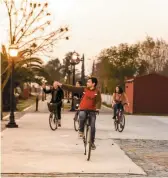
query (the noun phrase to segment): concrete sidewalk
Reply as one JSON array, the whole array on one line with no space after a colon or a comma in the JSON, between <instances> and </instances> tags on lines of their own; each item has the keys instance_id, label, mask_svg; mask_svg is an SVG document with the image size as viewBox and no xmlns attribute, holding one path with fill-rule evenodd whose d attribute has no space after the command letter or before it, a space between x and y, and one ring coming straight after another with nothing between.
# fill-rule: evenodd
<instances>
[{"instance_id":1,"label":"concrete sidewalk","mask_svg":"<svg viewBox=\"0 0 168 178\"><path fill-rule=\"evenodd\" d=\"M84 148L82 140L78 138L77 132L73 131L73 120L72 120L74 113L63 114L63 118L62 127L55 131L51 131L49 127L48 118L48 113L30 113L25 115L18 121L19 129L7 129L2 132L2 173L125 173L132 174L145 175L144 171L139 167L132 162L118 146L112 140L109 136L112 129L98 127L97 132L97 138L96 142L97 148L95 151L92 151L91 160L90 162L86 161L86 158L84 154ZM98 125L103 123L109 122L105 115L99 115L97 121Z\"/></svg>"}]
</instances>

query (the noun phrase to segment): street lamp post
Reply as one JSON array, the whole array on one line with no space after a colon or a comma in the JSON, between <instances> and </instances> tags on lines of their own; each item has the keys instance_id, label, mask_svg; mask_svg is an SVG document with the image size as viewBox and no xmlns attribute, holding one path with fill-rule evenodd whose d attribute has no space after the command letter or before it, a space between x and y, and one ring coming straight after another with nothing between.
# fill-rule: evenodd
<instances>
[{"instance_id":1,"label":"street lamp post","mask_svg":"<svg viewBox=\"0 0 168 178\"><path fill-rule=\"evenodd\" d=\"M72 55L72 57L70 63L72 65L73 69L73 84L75 87L75 67L78 63L79 64L80 61L79 56L75 51ZM72 93L72 97L71 110L69 111L75 111L74 104L74 93Z\"/></svg>"},{"instance_id":2,"label":"street lamp post","mask_svg":"<svg viewBox=\"0 0 168 178\"><path fill-rule=\"evenodd\" d=\"M42 101L46 100L46 94L42 89ZM47 80L43 79L42 82L44 85L46 84Z\"/></svg>"},{"instance_id":3,"label":"street lamp post","mask_svg":"<svg viewBox=\"0 0 168 178\"><path fill-rule=\"evenodd\" d=\"M14 63L14 59L17 58L18 54L18 47L14 45L11 45L9 49L9 54L11 62L11 81L10 96L10 119L9 123L5 126L8 128L17 128L18 126L15 121L14 110L14 66L15 68Z\"/></svg>"},{"instance_id":4,"label":"street lamp post","mask_svg":"<svg viewBox=\"0 0 168 178\"><path fill-rule=\"evenodd\" d=\"M68 66L68 84L70 84L70 80L71 70L71 66ZM67 103L70 103L69 96L69 90L68 92L68 98L66 99L68 99Z\"/></svg>"}]
</instances>

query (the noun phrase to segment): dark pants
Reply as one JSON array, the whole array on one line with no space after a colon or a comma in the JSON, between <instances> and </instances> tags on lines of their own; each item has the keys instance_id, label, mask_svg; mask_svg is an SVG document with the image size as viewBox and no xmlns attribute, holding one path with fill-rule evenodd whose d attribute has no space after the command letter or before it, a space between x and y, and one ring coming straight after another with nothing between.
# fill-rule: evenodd
<instances>
[{"instance_id":1,"label":"dark pants","mask_svg":"<svg viewBox=\"0 0 168 178\"><path fill-rule=\"evenodd\" d=\"M123 105L120 103L116 103L113 108L114 108L114 116L116 116L117 112L118 108L119 109L123 110Z\"/></svg>"},{"instance_id":2,"label":"dark pants","mask_svg":"<svg viewBox=\"0 0 168 178\"><path fill-rule=\"evenodd\" d=\"M58 120L61 120L61 112L62 104L63 103L57 105L57 112Z\"/></svg>"},{"instance_id":3,"label":"dark pants","mask_svg":"<svg viewBox=\"0 0 168 178\"><path fill-rule=\"evenodd\" d=\"M90 112L91 122L91 137L92 135L91 139L92 143L94 143L95 137L96 127L95 129L96 116L95 112ZM84 132L84 124L86 120L87 114L85 111L80 111L79 114L79 124L80 122L79 126L79 130L80 132Z\"/></svg>"}]
</instances>

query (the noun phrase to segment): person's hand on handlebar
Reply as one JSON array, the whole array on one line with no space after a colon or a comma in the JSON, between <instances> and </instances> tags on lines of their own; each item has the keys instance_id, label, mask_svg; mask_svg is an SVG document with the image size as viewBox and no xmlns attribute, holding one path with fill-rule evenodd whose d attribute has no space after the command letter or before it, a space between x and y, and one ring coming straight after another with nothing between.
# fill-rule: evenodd
<instances>
[{"instance_id":1,"label":"person's hand on handlebar","mask_svg":"<svg viewBox=\"0 0 168 178\"><path fill-rule=\"evenodd\" d=\"M99 114L100 109L96 109L96 112Z\"/></svg>"}]
</instances>

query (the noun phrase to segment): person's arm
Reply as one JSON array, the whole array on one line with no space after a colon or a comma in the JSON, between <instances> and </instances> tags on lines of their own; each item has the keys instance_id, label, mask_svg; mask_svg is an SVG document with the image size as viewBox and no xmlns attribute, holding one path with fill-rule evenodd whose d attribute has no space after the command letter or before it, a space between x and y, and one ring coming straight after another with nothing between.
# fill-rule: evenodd
<instances>
[{"instance_id":1,"label":"person's arm","mask_svg":"<svg viewBox=\"0 0 168 178\"><path fill-rule=\"evenodd\" d=\"M64 93L62 89L60 87L60 90L61 100L64 99Z\"/></svg>"},{"instance_id":2,"label":"person's arm","mask_svg":"<svg viewBox=\"0 0 168 178\"><path fill-rule=\"evenodd\" d=\"M71 85L63 84L62 83L61 88L64 90L66 90L70 92L76 93L80 93L84 92L84 88L86 88L84 86L80 87L76 87Z\"/></svg>"},{"instance_id":3,"label":"person's arm","mask_svg":"<svg viewBox=\"0 0 168 178\"><path fill-rule=\"evenodd\" d=\"M47 93L51 93L51 89L47 90L45 89L47 88L43 88L44 93L49 94Z\"/></svg>"},{"instance_id":4,"label":"person's arm","mask_svg":"<svg viewBox=\"0 0 168 178\"><path fill-rule=\"evenodd\" d=\"M97 110L101 109L102 100L100 91L97 92L96 103L96 109L99 109Z\"/></svg>"},{"instance_id":5,"label":"person's arm","mask_svg":"<svg viewBox=\"0 0 168 178\"><path fill-rule=\"evenodd\" d=\"M112 98L112 107L115 103L115 93L113 93Z\"/></svg>"},{"instance_id":6,"label":"person's arm","mask_svg":"<svg viewBox=\"0 0 168 178\"><path fill-rule=\"evenodd\" d=\"M129 105L128 97L127 97L126 93L123 93L124 97L125 102L124 100L124 102Z\"/></svg>"}]
</instances>

